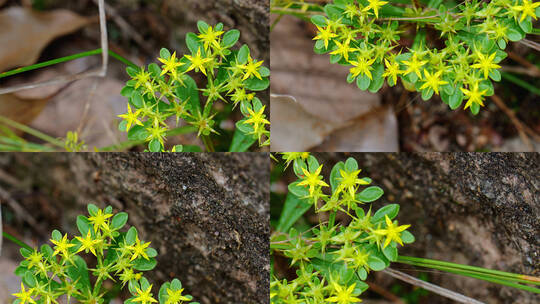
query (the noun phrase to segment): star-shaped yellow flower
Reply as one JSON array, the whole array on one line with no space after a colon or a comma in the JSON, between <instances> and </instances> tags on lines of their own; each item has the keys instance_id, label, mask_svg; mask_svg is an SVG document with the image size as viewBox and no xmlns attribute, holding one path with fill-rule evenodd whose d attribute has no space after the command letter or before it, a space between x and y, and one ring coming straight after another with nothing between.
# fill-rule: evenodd
<instances>
[{"instance_id":1,"label":"star-shaped yellow flower","mask_svg":"<svg viewBox=\"0 0 540 304\"><path fill-rule=\"evenodd\" d=\"M317 35L312 39L315 40L322 40L324 43L325 48L328 48L328 45L331 38L333 38L337 37L337 34L333 33L331 28L328 24L326 28L322 28L318 26L317 27L318 31L319 31Z\"/></svg>"},{"instance_id":2,"label":"star-shaped yellow flower","mask_svg":"<svg viewBox=\"0 0 540 304\"><path fill-rule=\"evenodd\" d=\"M248 56L248 63L241 66L245 71L244 75L243 80L247 79L252 75L258 78L258 79L262 80L262 78L259 72L260 66L262 65L263 61L255 61L250 57L252 56Z\"/></svg>"},{"instance_id":3,"label":"star-shaped yellow flower","mask_svg":"<svg viewBox=\"0 0 540 304\"><path fill-rule=\"evenodd\" d=\"M339 191L346 189L349 191L349 195L354 198L355 194L357 185L365 185L370 183L358 178L358 176L361 171L362 170L351 171L353 172L348 172L344 170L340 170L340 176L338 179L340 183L339 188L338 186Z\"/></svg>"},{"instance_id":4,"label":"star-shaped yellow flower","mask_svg":"<svg viewBox=\"0 0 540 304\"><path fill-rule=\"evenodd\" d=\"M187 70L187 71L196 70L194 71L199 71L199 70L205 75L207 75L205 65L206 64L213 60L210 58L202 57L200 48L199 48L194 56L188 55L184 55L191 63L191 64Z\"/></svg>"},{"instance_id":5,"label":"star-shaped yellow flower","mask_svg":"<svg viewBox=\"0 0 540 304\"><path fill-rule=\"evenodd\" d=\"M376 59L372 59L370 60L366 58L362 57L355 61L352 60L348 62L354 67L350 69L350 72L354 78L361 74L365 74L371 81L372 77L372 72L371 74L372 67L371 67L375 60Z\"/></svg>"},{"instance_id":6,"label":"star-shaped yellow flower","mask_svg":"<svg viewBox=\"0 0 540 304\"><path fill-rule=\"evenodd\" d=\"M97 245L103 241L99 239L95 239L91 236L91 232L92 231L88 230L87 237L83 238L77 236L76 238L80 243L81 241L81 246L76 253L80 252L84 250L86 254L90 251L95 256L97 256L96 249Z\"/></svg>"},{"instance_id":7,"label":"star-shaped yellow flower","mask_svg":"<svg viewBox=\"0 0 540 304\"><path fill-rule=\"evenodd\" d=\"M350 47L349 43L346 42L342 43L338 41L334 42L336 43L337 49L333 50L335 51L330 52L330 54L335 55L341 55L347 62L349 58L349 53L353 52L355 49Z\"/></svg>"},{"instance_id":8,"label":"star-shaped yellow flower","mask_svg":"<svg viewBox=\"0 0 540 304\"><path fill-rule=\"evenodd\" d=\"M183 65L182 64L176 57L176 52L175 52L168 58L170 59L158 58L158 60L162 63L163 63L161 75L166 75L164 74L170 73L172 78L176 80L177 78L178 80L178 68Z\"/></svg>"},{"instance_id":9,"label":"star-shaped yellow flower","mask_svg":"<svg viewBox=\"0 0 540 304\"><path fill-rule=\"evenodd\" d=\"M69 248L70 248L76 245L75 244L71 244L67 238L67 232L60 241L51 240L51 242L55 245L55 251L53 252L53 256L57 255L58 253L62 253L62 255L66 258L70 256L69 252Z\"/></svg>"},{"instance_id":10,"label":"star-shaped yellow flower","mask_svg":"<svg viewBox=\"0 0 540 304\"><path fill-rule=\"evenodd\" d=\"M145 258L143 259L149 260L149 258L147 254L146 253L146 249L150 244L151 242L141 242L137 235L136 239L135 244L127 247L133 252L131 259L130 258L131 261L135 260L139 256Z\"/></svg>"},{"instance_id":11,"label":"star-shaped yellow flower","mask_svg":"<svg viewBox=\"0 0 540 304\"><path fill-rule=\"evenodd\" d=\"M401 238L401 232L410 227L410 225L406 225L398 226L397 222L394 224L386 214L385 216L385 220L387 227L386 229L378 229L374 231L375 234L385 236L386 238L383 248L385 248L389 245L391 241L395 241L401 245L403 245Z\"/></svg>"},{"instance_id":12,"label":"star-shaped yellow flower","mask_svg":"<svg viewBox=\"0 0 540 304\"><path fill-rule=\"evenodd\" d=\"M92 223L93 223L94 231L96 233L98 229L102 227L106 229L108 228L108 218L112 217L112 214L109 214L103 213L101 209L100 208L95 216L92 216L87 219Z\"/></svg>"},{"instance_id":13,"label":"star-shaped yellow flower","mask_svg":"<svg viewBox=\"0 0 540 304\"><path fill-rule=\"evenodd\" d=\"M182 293L184 289L183 288L179 290L172 290L168 288L166 290L168 297L167 302L166 300L165 304L178 304L183 302L181 301L189 301L190 299L182 295Z\"/></svg>"},{"instance_id":14,"label":"star-shaped yellow flower","mask_svg":"<svg viewBox=\"0 0 540 304\"><path fill-rule=\"evenodd\" d=\"M372 0L368 0L369 4L369 5L364 8L363 11L368 11L372 8L374 12L377 19L378 17L378 13L380 8L386 4L388 3L388 1Z\"/></svg>"},{"instance_id":15,"label":"star-shaped yellow flower","mask_svg":"<svg viewBox=\"0 0 540 304\"><path fill-rule=\"evenodd\" d=\"M200 33L197 37L201 39L203 41L205 50L208 50L208 47L211 45L215 47L220 47L219 40L220 35L221 35L225 32L221 31L214 31L214 30L210 25L205 33Z\"/></svg>"},{"instance_id":16,"label":"star-shaped yellow flower","mask_svg":"<svg viewBox=\"0 0 540 304\"><path fill-rule=\"evenodd\" d=\"M522 5L519 5L511 6L511 9L517 12L521 12L522 14L520 19L520 23L521 22L525 20L527 16L531 16L532 18L536 20L537 19L536 14L535 12L536 8L540 6L540 2L531 2L528 0L523 0L523 1Z\"/></svg>"},{"instance_id":17,"label":"star-shaped yellow flower","mask_svg":"<svg viewBox=\"0 0 540 304\"><path fill-rule=\"evenodd\" d=\"M347 287L348 286L342 286L335 282L333 282L332 285L334 287L334 291L335 295L326 299L326 301L331 302L335 302L339 304L347 304L358 303L362 301L361 299L356 297L357 294L354 294L354 291L356 283L353 284Z\"/></svg>"},{"instance_id":18,"label":"star-shaped yellow flower","mask_svg":"<svg viewBox=\"0 0 540 304\"><path fill-rule=\"evenodd\" d=\"M469 107L474 103L476 103L480 105L480 106L484 106L483 101L483 97L487 91L487 89L480 91L479 90L478 83L476 82L472 85L472 89L470 86L469 88L470 90L464 88L460 88L463 93L467 98L468 100L464 108L465 110Z\"/></svg>"},{"instance_id":19,"label":"star-shaped yellow flower","mask_svg":"<svg viewBox=\"0 0 540 304\"><path fill-rule=\"evenodd\" d=\"M133 124L143 126L143 124L138 118L139 114L140 116L141 111L140 109L134 112L133 113L129 103L127 105L127 112L128 113L119 115L117 116L124 119L127 121L126 130L126 131L130 131L129 130Z\"/></svg>"},{"instance_id":20,"label":"star-shaped yellow flower","mask_svg":"<svg viewBox=\"0 0 540 304\"><path fill-rule=\"evenodd\" d=\"M419 60L417 53L413 53L413 54L410 60L406 60L402 61L407 67L407 69L402 74L406 75L410 73L414 73L419 77L417 78L422 79L421 69L423 65L424 65L429 61L425 60Z\"/></svg>"},{"instance_id":21,"label":"star-shaped yellow flower","mask_svg":"<svg viewBox=\"0 0 540 304\"><path fill-rule=\"evenodd\" d=\"M16 297L20 300L19 304L31 303L35 304L36 303L32 297L33 290L32 288L27 291L26 291L24 286L22 282L21 283L21 291L18 293L11 294Z\"/></svg>"},{"instance_id":22,"label":"star-shaped yellow flower","mask_svg":"<svg viewBox=\"0 0 540 304\"><path fill-rule=\"evenodd\" d=\"M258 134L261 127L264 128L265 125L271 123L266 119L265 118L265 113L264 115L265 106L262 106L260 110L256 112L250 108L248 107L247 109L249 114L249 118L242 123L244 124L248 124L252 125L254 130L252 134Z\"/></svg>"},{"instance_id":23,"label":"star-shaped yellow flower","mask_svg":"<svg viewBox=\"0 0 540 304\"><path fill-rule=\"evenodd\" d=\"M136 288L136 297L131 301L136 302L140 302L141 304L156 303L157 303L157 299L156 301L152 296L154 295L151 293L152 285L150 285L147 289L143 291L137 287Z\"/></svg>"},{"instance_id":24,"label":"star-shaped yellow flower","mask_svg":"<svg viewBox=\"0 0 540 304\"><path fill-rule=\"evenodd\" d=\"M297 185L302 186L309 186L309 196L313 195L314 192L316 187L320 186L324 186L328 187L328 184L323 181L322 179L323 177L319 175L323 166L321 164L315 171L314 173L310 173L310 172L303 168L302 169L303 172L305 176L303 180Z\"/></svg>"},{"instance_id":25,"label":"star-shaped yellow flower","mask_svg":"<svg viewBox=\"0 0 540 304\"><path fill-rule=\"evenodd\" d=\"M393 62L388 61L386 58L384 59L385 63L386 69L382 76L384 77L388 77L392 79L394 84L398 83L397 82L397 76L401 74L405 71L401 70L400 69L400 65L394 60L391 61Z\"/></svg>"},{"instance_id":26,"label":"star-shaped yellow flower","mask_svg":"<svg viewBox=\"0 0 540 304\"><path fill-rule=\"evenodd\" d=\"M441 80L442 71L439 71L432 74L426 69L425 71L424 69L425 79L425 83L419 88L422 90L427 88L431 88L436 94L439 94L439 89L440 85L448 84L448 82L443 80Z\"/></svg>"},{"instance_id":27,"label":"star-shaped yellow flower","mask_svg":"<svg viewBox=\"0 0 540 304\"><path fill-rule=\"evenodd\" d=\"M501 67L501 66L493 62L495 58L496 54L495 52L488 56L487 54L485 55L482 53L477 51L476 54L477 59L477 63L471 66L472 68L476 68L481 70L484 74L485 79L487 79L491 70L496 69Z\"/></svg>"}]
</instances>

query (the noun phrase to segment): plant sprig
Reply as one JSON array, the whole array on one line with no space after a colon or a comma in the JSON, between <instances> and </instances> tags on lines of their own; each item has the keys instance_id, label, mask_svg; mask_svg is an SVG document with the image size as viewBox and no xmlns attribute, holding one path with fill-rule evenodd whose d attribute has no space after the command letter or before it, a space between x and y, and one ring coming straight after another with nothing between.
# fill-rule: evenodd
<instances>
[{"instance_id":1,"label":"plant sprig","mask_svg":"<svg viewBox=\"0 0 540 304\"><path fill-rule=\"evenodd\" d=\"M132 77L120 93L128 99L127 113L118 116L123 119L119 125L119 129L128 133L128 138L135 141L142 140L147 142L149 152L165 151L166 132L170 129L166 120L173 117L177 126L180 120L197 128L197 133L207 145L207 149L212 150L208 136L217 133L215 129L217 111L213 108L216 102L232 102L234 107L239 106L244 118L236 123L236 128L247 137L258 140L260 147L269 145L269 122L266 118L265 107L255 95L256 91L268 89L270 70L263 63L252 58L248 45L244 45L237 50L232 50L240 36L240 32L235 29L224 32L221 22L213 27L202 21L198 21L199 34L190 33L186 34L186 44L191 53L182 56L163 48L158 59L162 66L152 63L146 68L127 68L127 73ZM201 73L207 79L205 88L199 88L189 72ZM174 151L182 150L182 146L175 146ZM201 103L200 95L207 97L205 101Z\"/></svg>"},{"instance_id":2,"label":"plant sprig","mask_svg":"<svg viewBox=\"0 0 540 304\"><path fill-rule=\"evenodd\" d=\"M367 177L360 177L357 161L350 157L346 162L339 162L332 168L328 185L321 173L322 167L314 157L305 152L289 152L281 154L287 165L291 164L298 180L288 185L289 192L276 230L271 237L271 251L273 255L282 255L290 261L290 266L295 268L297 276L294 280L279 279L272 268L271 291L271 303L319 303L336 302L341 304L361 302L359 295L369 287L365 282L369 271L381 271L398 258L397 246L414 242L414 236L406 230L411 225L399 225L395 219L399 211L399 204L391 204L383 207L372 213L371 208L365 211L363 206L380 198L384 191L378 186L369 186L372 181ZM330 217L325 222L323 214L319 216L320 221L317 226L302 233L292 226L301 216L311 208L318 214L328 212ZM335 221L338 210L350 216L351 222L347 225Z\"/></svg>"},{"instance_id":3,"label":"plant sprig","mask_svg":"<svg viewBox=\"0 0 540 304\"><path fill-rule=\"evenodd\" d=\"M465 100L464 110L468 108L475 115L484 104L484 97L494 95L493 81L501 81L500 62L507 57L505 50L509 41L518 41L524 39L526 34L533 32L532 21L540 15L540 3L527 0L464 1L456 6L449 6L443 0L429 0L426 7L420 6L405 7L393 5L391 1L369 0L335 0L324 7L324 15L315 15L310 20L318 29L314 51L319 54L330 53L330 62L351 67L347 80L350 83L355 82L360 89L378 92L386 81L389 86L397 85L399 78L406 89L419 92L424 100L428 100L434 95L440 95L441 99L453 110L459 108ZM402 38L413 38L413 43L407 47Z\"/></svg>"},{"instance_id":4,"label":"plant sprig","mask_svg":"<svg viewBox=\"0 0 540 304\"><path fill-rule=\"evenodd\" d=\"M143 276L143 272L151 270L157 265L156 257L158 253L150 244L139 239L136 227L131 227L125 232L121 231L128 219L128 214L124 212L114 214L111 205L102 210L90 203L88 209L89 216L78 215L77 225L80 235L71 238L57 230L52 231L51 243L55 247L45 244L38 249L21 248L20 251L24 259L16 269L15 274L22 278L21 291L12 295L16 297L14 304L32 304L57 303L59 297L66 296L69 303L72 298L82 303L93 304L108 303L114 290L119 290L127 285L132 296L123 303L130 304L148 304L153 303L166 304L199 303L191 302L192 296L183 293L182 285L178 279L163 284L155 298L152 292L152 284ZM84 255L95 259L94 268L89 268ZM104 282L112 282L115 287L107 288Z\"/></svg>"}]
</instances>

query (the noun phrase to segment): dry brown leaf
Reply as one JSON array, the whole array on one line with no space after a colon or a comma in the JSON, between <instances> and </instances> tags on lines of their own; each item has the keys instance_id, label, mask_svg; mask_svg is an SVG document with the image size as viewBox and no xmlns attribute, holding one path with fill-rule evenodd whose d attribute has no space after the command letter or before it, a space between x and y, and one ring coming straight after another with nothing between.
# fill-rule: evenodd
<instances>
[{"instance_id":1,"label":"dry brown leaf","mask_svg":"<svg viewBox=\"0 0 540 304\"><path fill-rule=\"evenodd\" d=\"M321 144L326 136L333 130L339 127L338 123L328 122L323 120L309 113L290 96L271 95L271 151L279 152L294 151L306 151L310 148Z\"/></svg>"},{"instance_id":2,"label":"dry brown leaf","mask_svg":"<svg viewBox=\"0 0 540 304\"><path fill-rule=\"evenodd\" d=\"M290 151L306 151L310 150L317 151L380 152L397 152L399 148L397 119L392 109L387 107L378 107L369 112L349 121L333 122L311 114L291 96L277 95L271 95L271 116L272 120L271 139L271 151L281 152Z\"/></svg>"},{"instance_id":3,"label":"dry brown leaf","mask_svg":"<svg viewBox=\"0 0 540 304\"><path fill-rule=\"evenodd\" d=\"M27 124L31 122L34 118L38 116L50 98L28 99L24 99L17 96L13 94L4 94L0 96L0 115L7 117L12 120L16 121L23 124Z\"/></svg>"},{"instance_id":4,"label":"dry brown leaf","mask_svg":"<svg viewBox=\"0 0 540 304\"><path fill-rule=\"evenodd\" d=\"M345 127L336 130L320 145L313 149L314 151L367 152L399 152L399 144L398 123L393 110L388 107L379 107L368 114L364 115L353 121Z\"/></svg>"},{"instance_id":5,"label":"dry brown leaf","mask_svg":"<svg viewBox=\"0 0 540 304\"><path fill-rule=\"evenodd\" d=\"M0 46L0 71L4 71L12 68L30 65L36 62L42 50L49 42L58 37L73 32L88 23L88 19L73 13L67 10L56 10L48 12L37 12L27 9L19 7L10 7L0 12Z\"/></svg>"}]
</instances>

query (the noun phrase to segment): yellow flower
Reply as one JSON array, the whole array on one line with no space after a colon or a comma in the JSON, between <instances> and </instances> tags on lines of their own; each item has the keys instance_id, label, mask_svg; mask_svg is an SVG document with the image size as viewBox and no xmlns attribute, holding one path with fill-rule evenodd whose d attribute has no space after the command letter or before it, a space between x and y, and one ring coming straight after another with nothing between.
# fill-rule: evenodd
<instances>
[{"instance_id":1,"label":"yellow flower","mask_svg":"<svg viewBox=\"0 0 540 304\"><path fill-rule=\"evenodd\" d=\"M52 243L56 245L55 247L55 251L53 252L53 256L57 255L58 253L62 253L63 256L67 258L70 256L68 249L76 245L75 244L71 244L67 238L67 234L66 233L60 241L51 240Z\"/></svg>"},{"instance_id":2,"label":"yellow flower","mask_svg":"<svg viewBox=\"0 0 540 304\"><path fill-rule=\"evenodd\" d=\"M177 304L182 302L180 301L188 301L191 299L182 295L182 293L184 289L183 288L179 290L172 290L168 288L166 289L168 296L168 298L165 304Z\"/></svg>"},{"instance_id":3,"label":"yellow flower","mask_svg":"<svg viewBox=\"0 0 540 304\"><path fill-rule=\"evenodd\" d=\"M154 120L154 122L151 127L146 128L146 130L150 133L147 138L147 141L152 141L150 140L156 139L162 144L160 145L164 145L165 132L166 133L167 132L167 128L162 126L157 118L157 117Z\"/></svg>"},{"instance_id":4,"label":"yellow flower","mask_svg":"<svg viewBox=\"0 0 540 304\"><path fill-rule=\"evenodd\" d=\"M358 178L358 174L362 171L361 170L357 170L352 172L348 172L343 170L340 170L340 175L341 177L337 179L341 182L339 186L338 191L339 192L345 189L348 189L350 196L354 198L356 190L356 185L365 185L370 183Z\"/></svg>"},{"instance_id":5,"label":"yellow flower","mask_svg":"<svg viewBox=\"0 0 540 304\"><path fill-rule=\"evenodd\" d=\"M264 125L269 124L271 123L269 121L265 119L264 111L266 106L262 106L260 110L256 112L250 108L248 107L247 109L249 114L249 118L242 123L245 124L250 124L252 125L254 130L252 134L258 134L261 127L264 128Z\"/></svg>"},{"instance_id":6,"label":"yellow flower","mask_svg":"<svg viewBox=\"0 0 540 304\"><path fill-rule=\"evenodd\" d=\"M387 59L384 59L385 63L386 69L382 76L385 77L391 77L395 85L397 82L397 76L401 74L405 71L399 69L400 67L398 63L394 60L393 60L391 64Z\"/></svg>"},{"instance_id":7,"label":"yellow flower","mask_svg":"<svg viewBox=\"0 0 540 304\"><path fill-rule=\"evenodd\" d=\"M92 238L90 230L88 230L87 237L83 238L77 236L76 238L81 244L81 246L76 253L80 252L84 250L86 254L90 251L90 252L96 256L97 256L96 249L97 245L103 241L100 239L94 239Z\"/></svg>"},{"instance_id":8,"label":"yellow flower","mask_svg":"<svg viewBox=\"0 0 540 304\"><path fill-rule=\"evenodd\" d=\"M441 85L448 84L448 82L440 79L441 75L442 75L442 71L439 71L435 73L431 74L430 74L428 70L424 70L425 78L425 83L419 88L422 90L427 88L431 88L437 94L439 94L439 86Z\"/></svg>"},{"instance_id":9,"label":"yellow flower","mask_svg":"<svg viewBox=\"0 0 540 304\"><path fill-rule=\"evenodd\" d=\"M397 220L395 225L394 223L393 223L388 216L389 215L385 215L385 220L387 227L386 229L379 229L374 231L374 233L378 235L385 236L386 238L383 248L385 248L389 245L391 241L395 241L401 245L403 245L401 238L401 232L411 226L407 225L397 226Z\"/></svg>"},{"instance_id":10,"label":"yellow flower","mask_svg":"<svg viewBox=\"0 0 540 304\"><path fill-rule=\"evenodd\" d=\"M419 77L417 78L422 79L422 76L420 68L428 62L427 60L423 61L418 59L417 53L414 53L411 58L410 60L404 60L403 62L407 67L407 69L402 74L406 75L413 72Z\"/></svg>"},{"instance_id":11,"label":"yellow flower","mask_svg":"<svg viewBox=\"0 0 540 304\"><path fill-rule=\"evenodd\" d=\"M333 33L331 28L329 24L326 28L322 28L318 26L317 27L317 28L319 32L313 39L314 40L322 40L324 43L325 48L328 48L329 41L332 37L333 38L337 37L337 34Z\"/></svg>"},{"instance_id":12,"label":"yellow flower","mask_svg":"<svg viewBox=\"0 0 540 304\"><path fill-rule=\"evenodd\" d=\"M372 0L368 0L369 4L369 5L364 8L363 11L368 11L372 8L374 12L377 19L378 17L378 12L381 7L388 3L388 1Z\"/></svg>"},{"instance_id":13,"label":"yellow flower","mask_svg":"<svg viewBox=\"0 0 540 304\"><path fill-rule=\"evenodd\" d=\"M373 59L369 60L363 57L356 61L352 61L352 59L349 63L354 67L350 69L350 73L351 73L353 77L356 77L361 74L361 73L366 75L371 81L372 78L371 67L375 60L376 59Z\"/></svg>"},{"instance_id":14,"label":"yellow flower","mask_svg":"<svg viewBox=\"0 0 540 304\"><path fill-rule=\"evenodd\" d=\"M310 172L303 168L302 169L303 172L305 176L303 180L297 185L302 186L309 186L309 195L311 196L315 190L315 187L321 186L325 186L328 187L328 184L323 181L322 179L323 177L319 175L323 166L321 164L315 171L314 173L310 173Z\"/></svg>"},{"instance_id":15,"label":"yellow flower","mask_svg":"<svg viewBox=\"0 0 540 304\"><path fill-rule=\"evenodd\" d=\"M118 115L118 117L125 119L127 122L126 129L128 132L132 125L133 124L143 126L142 122L138 119L139 114L140 116L141 111L140 109L134 112L133 113L129 103L127 105L127 111L129 111L125 114Z\"/></svg>"},{"instance_id":16,"label":"yellow flower","mask_svg":"<svg viewBox=\"0 0 540 304\"><path fill-rule=\"evenodd\" d=\"M21 301L18 303L22 304L29 303L36 303L32 297L31 296L33 292L33 290L32 288L27 291L26 291L22 282L21 283L21 291L18 293L11 294L16 297Z\"/></svg>"},{"instance_id":17,"label":"yellow flower","mask_svg":"<svg viewBox=\"0 0 540 304\"><path fill-rule=\"evenodd\" d=\"M336 49L329 54L336 55L341 55L347 61L348 61L349 55L349 53L353 52L355 49L350 47L349 43L345 42L346 43L342 43L338 41L334 42L336 43L337 49Z\"/></svg>"},{"instance_id":18,"label":"yellow flower","mask_svg":"<svg viewBox=\"0 0 540 304\"><path fill-rule=\"evenodd\" d=\"M198 71L200 70L204 75L208 75L206 73L205 65L209 62L213 60L212 59L201 56L201 52L200 47L197 51L196 55L193 56L189 55L184 55L191 63L191 64L187 70L187 71L196 70L194 71Z\"/></svg>"},{"instance_id":19,"label":"yellow flower","mask_svg":"<svg viewBox=\"0 0 540 304\"><path fill-rule=\"evenodd\" d=\"M511 6L511 9L517 12L522 12L521 19L520 17L520 22L524 21L525 20L527 16L531 16L532 18L536 20L536 16L535 9L540 6L540 2L537 2L533 3L528 0L523 0L523 1L522 5L519 5Z\"/></svg>"},{"instance_id":20,"label":"yellow flower","mask_svg":"<svg viewBox=\"0 0 540 304\"><path fill-rule=\"evenodd\" d=\"M472 85L472 89L470 86L470 90L462 88L460 88L464 95L467 96L468 100L464 108L465 110L469 107L474 103L476 103L480 105L480 106L484 106L483 101L483 97L487 91L487 89L483 90L484 91L479 91L478 83L476 82Z\"/></svg>"},{"instance_id":21,"label":"yellow flower","mask_svg":"<svg viewBox=\"0 0 540 304\"><path fill-rule=\"evenodd\" d=\"M326 301L331 302L335 302L339 304L347 304L358 303L362 301L359 297L358 299L354 293L353 294L356 283L353 284L348 287L344 287L340 285L335 282L332 283L334 290L335 295L332 297L327 298Z\"/></svg>"},{"instance_id":22,"label":"yellow flower","mask_svg":"<svg viewBox=\"0 0 540 304\"><path fill-rule=\"evenodd\" d=\"M100 208L95 216L92 216L87 219L92 223L93 223L94 231L95 233L101 227L108 228L108 223L107 219L113 216L111 215L113 214L104 214Z\"/></svg>"},{"instance_id":23,"label":"yellow flower","mask_svg":"<svg viewBox=\"0 0 540 304\"><path fill-rule=\"evenodd\" d=\"M495 52L490 55L485 55L480 52L477 51L476 54L478 63L475 64L470 67L475 68L477 68L483 71L485 79L488 79L488 76L491 70L494 69L500 68L501 66L493 62L496 54Z\"/></svg>"},{"instance_id":24,"label":"yellow flower","mask_svg":"<svg viewBox=\"0 0 540 304\"><path fill-rule=\"evenodd\" d=\"M248 63L240 66L245 70L245 73L243 79L244 80L248 79L251 75L253 75L259 79L262 80L262 78L259 72L260 66L262 65L263 61L255 61L250 57L252 56L248 56Z\"/></svg>"},{"instance_id":25,"label":"yellow flower","mask_svg":"<svg viewBox=\"0 0 540 304\"><path fill-rule=\"evenodd\" d=\"M136 80L135 87L136 89L140 87L141 86L146 87L147 85L150 81L151 74L148 72L147 73L143 67L136 75L133 79Z\"/></svg>"},{"instance_id":26,"label":"yellow flower","mask_svg":"<svg viewBox=\"0 0 540 304\"><path fill-rule=\"evenodd\" d=\"M143 259L149 260L149 258L145 251L148 246L149 246L151 242L141 242L137 235L135 244L127 247L133 252L131 259L130 258L131 261L135 260L139 256L145 258Z\"/></svg>"},{"instance_id":27,"label":"yellow flower","mask_svg":"<svg viewBox=\"0 0 540 304\"><path fill-rule=\"evenodd\" d=\"M152 285L151 285L144 291L143 291L137 287L136 288L136 294L137 296L131 301L136 302L140 302L141 304L156 303L157 303L157 299L156 301L152 296L153 294L151 293Z\"/></svg>"},{"instance_id":28,"label":"yellow flower","mask_svg":"<svg viewBox=\"0 0 540 304\"><path fill-rule=\"evenodd\" d=\"M207 50L210 45L214 45L213 46L218 48L220 47L219 40L220 35L224 33L223 31L214 31L214 30L210 25L207 30L206 33L200 33L197 37L201 39L204 43L204 49Z\"/></svg>"},{"instance_id":29,"label":"yellow flower","mask_svg":"<svg viewBox=\"0 0 540 304\"><path fill-rule=\"evenodd\" d=\"M177 71L178 67L182 66L182 63L179 62L176 57L176 52L175 52L168 58L170 59L158 58L158 60L162 63L163 63L161 75L165 75L166 73L170 72L172 78L176 80L177 79L178 79Z\"/></svg>"}]
</instances>

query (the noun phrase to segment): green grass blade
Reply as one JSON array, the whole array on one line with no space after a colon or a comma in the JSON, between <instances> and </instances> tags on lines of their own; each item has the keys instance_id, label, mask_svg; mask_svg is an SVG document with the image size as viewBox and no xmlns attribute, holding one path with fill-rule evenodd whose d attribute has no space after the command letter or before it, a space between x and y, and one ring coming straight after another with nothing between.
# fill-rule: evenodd
<instances>
[{"instance_id":1,"label":"green grass blade","mask_svg":"<svg viewBox=\"0 0 540 304\"><path fill-rule=\"evenodd\" d=\"M34 136L47 142L51 144L59 147L64 148L64 143L61 141L57 139L43 133L27 126L14 121L6 117L0 115L0 123L2 123L9 126L20 130L26 133Z\"/></svg>"},{"instance_id":2,"label":"green grass blade","mask_svg":"<svg viewBox=\"0 0 540 304\"><path fill-rule=\"evenodd\" d=\"M15 69L6 72L0 73L0 78L3 78L21 73L45 67L69 61L75 60L81 58L101 54L103 49L99 48L101 49L97 49L80 53L59 58L35 64L28 66ZM108 54L112 57L129 66L137 68L138 66L129 60L114 52L109 50Z\"/></svg>"},{"instance_id":3,"label":"green grass blade","mask_svg":"<svg viewBox=\"0 0 540 304\"><path fill-rule=\"evenodd\" d=\"M515 84L525 89L526 89L532 93L537 95L540 96L540 89L539 89L535 86L530 84L514 75L507 72L501 72L501 74L502 78Z\"/></svg>"},{"instance_id":4,"label":"green grass blade","mask_svg":"<svg viewBox=\"0 0 540 304\"><path fill-rule=\"evenodd\" d=\"M21 240L20 240L14 236L4 231L5 232L2 232L3 237L11 241L19 246L27 249L33 251L34 249L27 244Z\"/></svg>"}]
</instances>

